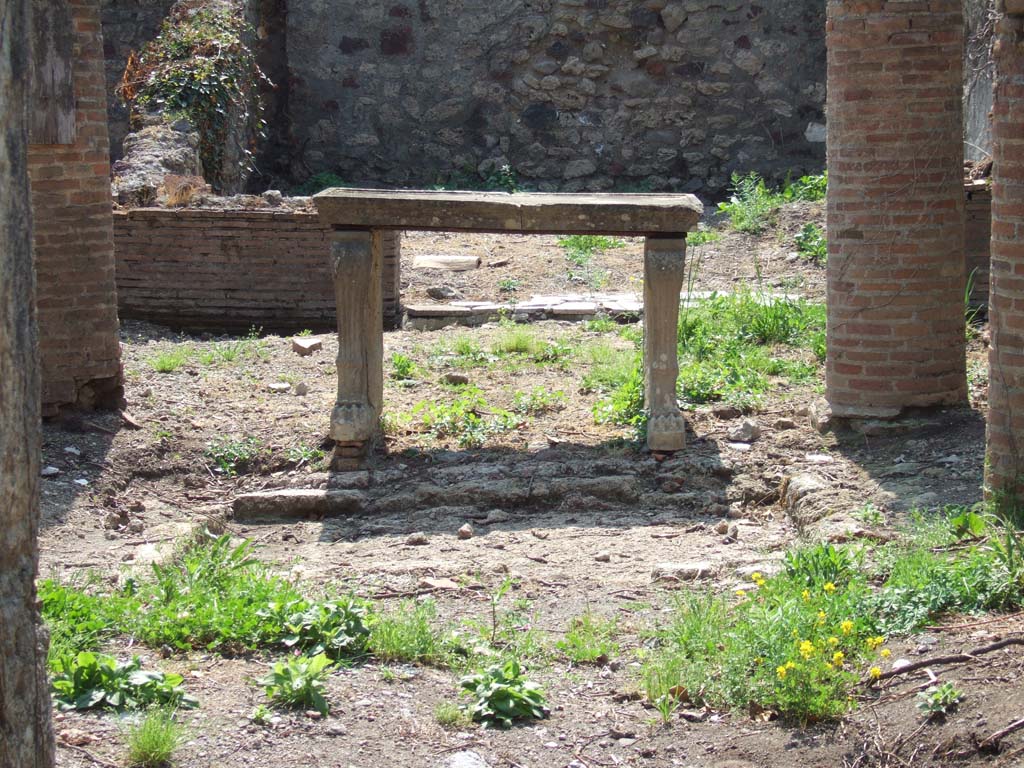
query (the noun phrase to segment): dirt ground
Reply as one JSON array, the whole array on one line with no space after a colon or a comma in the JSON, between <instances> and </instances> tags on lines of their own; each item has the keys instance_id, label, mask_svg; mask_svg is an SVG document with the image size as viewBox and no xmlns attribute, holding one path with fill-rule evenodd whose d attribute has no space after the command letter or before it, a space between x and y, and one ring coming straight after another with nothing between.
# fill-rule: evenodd
<instances>
[{"instance_id":1,"label":"dirt ground","mask_svg":"<svg viewBox=\"0 0 1024 768\"><path fill-rule=\"evenodd\" d=\"M820 434L810 421L822 384L778 388L754 416L764 433L750 445L729 442L727 434L742 417L724 408L702 407L689 413L687 450L661 461L637 449L626 429L593 423L594 394L579 392L586 364L462 369L494 407L510 408L516 391L562 390L562 406L468 450L399 424L365 471L329 474L315 450L324 447L335 386L335 341L325 335L322 351L303 358L293 353L288 337L245 342L235 360L203 363L200 355L237 340L181 337L163 328L126 322L122 335L129 419L116 414L81 414L45 425L44 465L59 471L43 480L42 574L66 577L84 570L115 578L120 569L144 568L198 522L213 521L259 545L259 556L304 580L345 585L393 610L403 597L433 596L442 620L455 623L488 614L488 594L510 575L518 579L512 598L529 601L532 625L555 643L571 618L588 609L619 618L621 652L616 665L577 668L558 658L529 672L545 689L553 714L546 720L504 731L442 728L433 715L437 702L456 700L457 679L450 670L366 664L330 676L331 715L323 720L285 711L271 728L252 725L247 715L263 696L250 680L265 673L269 658L226 659L202 653L163 659L151 649L120 645L110 649L180 673L202 706L186 716L190 737L177 762L190 768L260 766L462 766L687 766L698 768L1024 764L1024 732L1007 738L999 755L980 755L975 743L1022 716L1021 656L1010 647L950 671L967 698L948 720L923 724L912 699L928 678L924 670L861 692L860 709L838 723L797 729L736 712L691 712L665 725L634 695L642 628L654 626L682 585L651 578L662 563L700 564L699 588L733 590L759 571L774 572L785 549L803 535L839 541L883 535L914 509L980 500L985 418L984 345L976 339L969 350L972 407L914 414L891 428ZM703 247L697 290L722 290L753 281L820 300L824 290L824 269L787 258L801 223L822 217L820 206L786 212L778 232L758 238L732 234ZM409 236L405 256L455 247L484 255L485 267L450 281L470 298L496 298L502 277L518 278L520 295L566 290L564 257L552 238ZM486 348L504 330L492 325L476 329L390 332L385 336L386 358L398 351L422 364L426 372L412 385L388 378L385 410L408 415L417 403L450 400L443 349L464 334ZM359 512L322 520L241 520L231 517L232 501L242 493L274 488L347 487L363 494ZM110 715L57 714L59 766L120 765L121 725ZM950 619L947 627L891 644L894 656L912 660L977 647L1024 630L1019 617ZM258 440L260 456L235 478L218 472L206 448L221 439ZM539 337L578 350L597 342L629 346L618 334L590 332L582 325L549 321L534 326ZM628 290L630 276L639 276L639 243L602 255L611 289ZM193 351L190 360L169 374L153 371L156 355L185 345ZM406 301L419 300L434 277L406 269ZM859 514L869 502L881 513L881 522ZM455 535L467 521L475 528L471 539ZM426 545L409 544L410 533L425 533ZM505 267L486 267L496 257L510 259Z\"/></svg>"}]
</instances>

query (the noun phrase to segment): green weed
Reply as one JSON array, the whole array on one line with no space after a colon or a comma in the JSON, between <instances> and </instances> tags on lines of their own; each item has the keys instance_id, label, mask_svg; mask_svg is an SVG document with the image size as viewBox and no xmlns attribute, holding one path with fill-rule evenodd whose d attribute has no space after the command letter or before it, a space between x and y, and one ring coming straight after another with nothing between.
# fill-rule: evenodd
<instances>
[{"instance_id":1,"label":"green weed","mask_svg":"<svg viewBox=\"0 0 1024 768\"><path fill-rule=\"evenodd\" d=\"M718 209L727 215L734 229L738 231L753 234L761 233L773 223L775 216L783 201L781 197L768 188L763 178L754 171L744 175L733 173L731 179L731 198L728 202L719 203Z\"/></svg>"},{"instance_id":2,"label":"green weed","mask_svg":"<svg viewBox=\"0 0 1024 768\"><path fill-rule=\"evenodd\" d=\"M954 710L964 698L962 692L956 688L953 682L948 681L939 685L930 686L924 691L917 694L917 708L929 718L933 718L947 714Z\"/></svg>"},{"instance_id":3,"label":"green weed","mask_svg":"<svg viewBox=\"0 0 1024 768\"><path fill-rule=\"evenodd\" d=\"M599 316L592 319L583 321L583 327L586 332L602 334L613 332L618 328L618 324L609 317Z\"/></svg>"},{"instance_id":4,"label":"green weed","mask_svg":"<svg viewBox=\"0 0 1024 768\"><path fill-rule=\"evenodd\" d=\"M296 468L306 465L315 465L324 459L326 455L322 449L312 446L300 445L289 448L288 453L288 459L296 465Z\"/></svg>"},{"instance_id":5,"label":"green weed","mask_svg":"<svg viewBox=\"0 0 1024 768\"><path fill-rule=\"evenodd\" d=\"M203 454L214 463L217 471L229 477L246 472L262 451L260 442L255 438L231 438L223 436L210 442Z\"/></svg>"},{"instance_id":6,"label":"green weed","mask_svg":"<svg viewBox=\"0 0 1024 768\"><path fill-rule=\"evenodd\" d=\"M280 627L282 633L279 640L284 647L301 651L309 656L325 655L333 660L364 655L370 633L366 625L371 612L370 603L354 597L349 596L311 604L306 599L296 599L286 602L275 601L257 613L261 618L268 619L271 626Z\"/></svg>"},{"instance_id":7,"label":"green weed","mask_svg":"<svg viewBox=\"0 0 1024 768\"><path fill-rule=\"evenodd\" d=\"M481 672L464 677L460 682L461 689L473 699L468 712L473 720L488 726L509 727L518 720L547 718L549 712L544 694L537 684L526 679L518 661L512 658L499 665L492 666Z\"/></svg>"},{"instance_id":8,"label":"green weed","mask_svg":"<svg viewBox=\"0 0 1024 768\"><path fill-rule=\"evenodd\" d=\"M781 195L786 202L799 200L804 201L819 201L825 199L827 191L828 171L824 170L820 175L805 175L794 181L787 177L782 189Z\"/></svg>"},{"instance_id":9,"label":"green weed","mask_svg":"<svg viewBox=\"0 0 1024 768\"><path fill-rule=\"evenodd\" d=\"M826 264L828 252L827 242L824 231L817 225L813 223L807 223L801 230L795 238L798 253L801 257L819 264Z\"/></svg>"},{"instance_id":10,"label":"green weed","mask_svg":"<svg viewBox=\"0 0 1024 768\"><path fill-rule=\"evenodd\" d=\"M173 713L162 709L154 709L146 713L141 721L126 727L124 737L128 748L127 761L132 768L160 768L169 764L174 753L184 742L186 738L183 727L175 721Z\"/></svg>"},{"instance_id":11,"label":"green weed","mask_svg":"<svg viewBox=\"0 0 1024 768\"><path fill-rule=\"evenodd\" d=\"M722 234L716 230L707 228L702 226L698 230L687 233L686 242L689 247L699 247L710 243L719 242L722 238Z\"/></svg>"},{"instance_id":12,"label":"green weed","mask_svg":"<svg viewBox=\"0 0 1024 768\"><path fill-rule=\"evenodd\" d=\"M391 378L400 381L406 381L416 379L419 375L418 367L412 358L400 353L393 353L390 358L391 368Z\"/></svg>"},{"instance_id":13,"label":"green weed","mask_svg":"<svg viewBox=\"0 0 1024 768\"><path fill-rule=\"evenodd\" d=\"M259 679L257 683L263 687L268 698L280 705L295 708L312 708L325 717L329 712L329 705L325 697L324 680L334 663L322 653L311 657L303 656L293 657L274 664L269 674Z\"/></svg>"},{"instance_id":14,"label":"green weed","mask_svg":"<svg viewBox=\"0 0 1024 768\"><path fill-rule=\"evenodd\" d=\"M52 681L55 699L61 709L86 710L96 708L109 708L117 711L144 709L153 705L161 705L190 707L197 706L198 702L181 688L183 679L180 675L141 669L141 661L136 657L125 663L107 655L83 651L72 657L64 656L57 660Z\"/></svg>"},{"instance_id":15,"label":"green weed","mask_svg":"<svg viewBox=\"0 0 1024 768\"><path fill-rule=\"evenodd\" d=\"M517 418L509 412L491 409L484 398L481 390L477 387L467 386L461 388L457 397L447 402L421 401L414 406L412 413L431 436L438 439L454 438L462 448L480 448L488 436L515 428L519 423Z\"/></svg>"},{"instance_id":16,"label":"green weed","mask_svg":"<svg viewBox=\"0 0 1024 768\"><path fill-rule=\"evenodd\" d=\"M506 293L514 293L518 291L522 284L521 280L513 278L506 278L499 280L497 284L499 292Z\"/></svg>"},{"instance_id":17,"label":"green weed","mask_svg":"<svg viewBox=\"0 0 1024 768\"><path fill-rule=\"evenodd\" d=\"M558 240L558 245L564 249L568 260L578 266L585 266L595 254L607 250L621 248L626 245L623 241L605 236L589 235L572 235L563 237Z\"/></svg>"},{"instance_id":18,"label":"green weed","mask_svg":"<svg viewBox=\"0 0 1024 768\"><path fill-rule=\"evenodd\" d=\"M549 390L545 387L537 386L528 393L518 391L514 392L512 410L518 413L530 415L536 415L561 409L565 407L566 395L563 390Z\"/></svg>"}]
</instances>

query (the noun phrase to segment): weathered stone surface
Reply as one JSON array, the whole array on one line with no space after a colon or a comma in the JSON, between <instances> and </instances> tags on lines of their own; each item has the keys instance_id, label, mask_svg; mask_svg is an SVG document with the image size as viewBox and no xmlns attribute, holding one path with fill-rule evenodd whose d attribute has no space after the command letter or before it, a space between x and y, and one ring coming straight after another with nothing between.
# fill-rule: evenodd
<instances>
[{"instance_id":1,"label":"weathered stone surface","mask_svg":"<svg viewBox=\"0 0 1024 768\"><path fill-rule=\"evenodd\" d=\"M233 514L236 519L252 519L284 517L328 516L362 511L365 501L364 493L353 490L323 490L284 489L244 494L235 498L232 507Z\"/></svg>"},{"instance_id":2,"label":"weathered stone surface","mask_svg":"<svg viewBox=\"0 0 1024 768\"><path fill-rule=\"evenodd\" d=\"M710 561L694 561L690 562L674 563L669 562L657 564L652 570L651 577L654 582L673 582L692 581L709 578L714 574L714 567Z\"/></svg>"}]
</instances>

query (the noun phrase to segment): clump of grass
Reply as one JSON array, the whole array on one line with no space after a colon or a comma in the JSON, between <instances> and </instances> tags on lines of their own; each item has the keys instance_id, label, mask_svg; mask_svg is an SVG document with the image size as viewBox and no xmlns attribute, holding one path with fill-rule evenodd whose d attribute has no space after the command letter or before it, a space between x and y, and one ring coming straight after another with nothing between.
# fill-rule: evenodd
<instances>
[{"instance_id":1,"label":"clump of grass","mask_svg":"<svg viewBox=\"0 0 1024 768\"><path fill-rule=\"evenodd\" d=\"M147 358L147 362L153 369L156 373L170 373L176 371L191 360L192 352L191 348L187 345L178 345Z\"/></svg>"},{"instance_id":2,"label":"clump of grass","mask_svg":"<svg viewBox=\"0 0 1024 768\"><path fill-rule=\"evenodd\" d=\"M590 333L596 333L603 334L612 332L616 330L618 325L615 321L608 317L604 316L599 316L592 319L586 320L583 323L584 330Z\"/></svg>"},{"instance_id":3,"label":"clump of grass","mask_svg":"<svg viewBox=\"0 0 1024 768\"><path fill-rule=\"evenodd\" d=\"M466 710L454 702L446 701L441 701L435 706L434 713L435 720L444 728L459 728L468 726L472 721Z\"/></svg>"},{"instance_id":4,"label":"clump of grass","mask_svg":"<svg viewBox=\"0 0 1024 768\"><path fill-rule=\"evenodd\" d=\"M175 719L173 712L162 709L155 709L147 712L140 721L127 727L124 736L128 749L127 756L128 765L134 768L161 768L170 764L174 753L184 742L186 737L184 729Z\"/></svg>"},{"instance_id":5,"label":"clump of grass","mask_svg":"<svg viewBox=\"0 0 1024 768\"><path fill-rule=\"evenodd\" d=\"M379 616L372 625L368 641L368 648L377 659L386 662L403 662L437 666L446 666L451 650L443 634L435 630L436 606L432 599L419 602L405 602L396 613Z\"/></svg>"},{"instance_id":6,"label":"clump of grass","mask_svg":"<svg viewBox=\"0 0 1024 768\"><path fill-rule=\"evenodd\" d=\"M616 620L603 618L589 611L571 620L564 638L556 643L556 647L571 661L578 664L603 664L608 662L612 656L618 652L618 644L614 641L617 625Z\"/></svg>"}]
</instances>

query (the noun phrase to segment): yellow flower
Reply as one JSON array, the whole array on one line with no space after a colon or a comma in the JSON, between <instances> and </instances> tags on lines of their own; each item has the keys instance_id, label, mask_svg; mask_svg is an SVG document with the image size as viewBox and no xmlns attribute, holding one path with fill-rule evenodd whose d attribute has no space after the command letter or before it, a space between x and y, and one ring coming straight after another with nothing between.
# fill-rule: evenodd
<instances>
[{"instance_id":1,"label":"yellow flower","mask_svg":"<svg viewBox=\"0 0 1024 768\"><path fill-rule=\"evenodd\" d=\"M841 651L837 651L833 654L832 659L833 663L838 666L842 665L845 658L845 654Z\"/></svg>"},{"instance_id":2,"label":"yellow flower","mask_svg":"<svg viewBox=\"0 0 1024 768\"><path fill-rule=\"evenodd\" d=\"M879 679L882 674L881 668L875 666L870 669L869 673L872 679Z\"/></svg>"},{"instance_id":3,"label":"yellow flower","mask_svg":"<svg viewBox=\"0 0 1024 768\"><path fill-rule=\"evenodd\" d=\"M834 636L830 636L827 641L829 645L834 647L835 646L839 644L839 639Z\"/></svg>"},{"instance_id":4,"label":"yellow flower","mask_svg":"<svg viewBox=\"0 0 1024 768\"><path fill-rule=\"evenodd\" d=\"M735 594L741 599L746 597L746 591L742 589L735 589Z\"/></svg>"},{"instance_id":5,"label":"yellow flower","mask_svg":"<svg viewBox=\"0 0 1024 768\"><path fill-rule=\"evenodd\" d=\"M824 585L823 589L825 592L830 594L835 592L836 590L834 583L828 582Z\"/></svg>"},{"instance_id":6,"label":"yellow flower","mask_svg":"<svg viewBox=\"0 0 1024 768\"><path fill-rule=\"evenodd\" d=\"M813 655L815 648L814 644L808 640L803 640L800 644L799 649L800 653L804 659L809 659L811 655Z\"/></svg>"},{"instance_id":7,"label":"yellow flower","mask_svg":"<svg viewBox=\"0 0 1024 768\"><path fill-rule=\"evenodd\" d=\"M825 623L827 617L824 611L819 611L817 618L817 624L821 625Z\"/></svg>"},{"instance_id":8,"label":"yellow flower","mask_svg":"<svg viewBox=\"0 0 1024 768\"><path fill-rule=\"evenodd\" d=\"M854 622L847 619L842 622L840 626L841 630L843 634L850 634L854 627Z\"/></svg>"},{"instance_id":9,"label":"yellow flower","mask_svg":"<svg viewBox=\"0 0 1024 768\"><path fill-rule=\"evenodd\" d=\"M778 679L783 680L786 678L787 672L787 666L779 666L776 671Z\"/></svg>"},{"instance_id":10,"label":"yellow flower","mask_svg":"<svg viewBox=\"0 0 1024 768\"><path fill-rule=\"evenodd\" d=\"M802 598L805 602L810 600L810 592L807 588L802 591Z\"/></svg>"},{"instance_id":11,"label":"yellow flower","mask_svg":"<svg viewBox=\"0 0 1024 768\"><path fill-rule=\"evenodd\" d=\"M826 662L825 665L826 668L830 670L831 670L834 668L832 663L828 662Z\"/></svg>"},{"instance_id":12,"label":"yellow flower","mask_svg":"<svg viewBox=\"0 0 1024 768\"><path fill-rule=\"evenodd\" d=\"M794 669L796 666L794 662L790 661L788 661L785 665L787 669Z\"/></svg>"},{"instance_id":13,"label":"yellow flower","mask_svg":"<svg viewBox=\"0 0 1024 768\"><path fill-rule=\"evenodd\" d=\"M888 649L882 649L880 652L880 657L888 659L891 655L891 651Z\"/></svg>"},{"instance_id":14,"label":"yellow flower","mask_svg":"<svg viewBox=\"0 0 1024 768\"><path fill-rule=\"evenodd\" d=\"M751 576L752 580L756 582L759 581L763 580L762 574L759 572L754 572Z\"/></svg>"}]
</instances>

